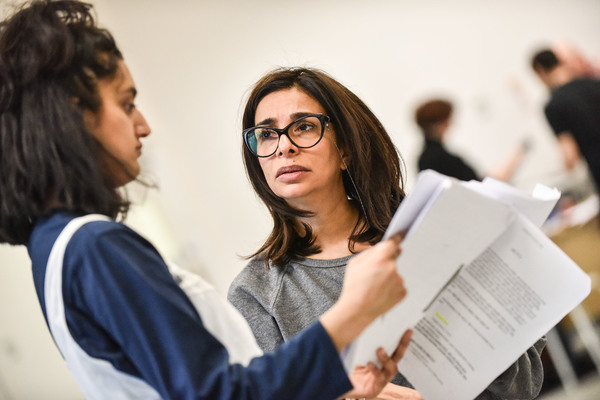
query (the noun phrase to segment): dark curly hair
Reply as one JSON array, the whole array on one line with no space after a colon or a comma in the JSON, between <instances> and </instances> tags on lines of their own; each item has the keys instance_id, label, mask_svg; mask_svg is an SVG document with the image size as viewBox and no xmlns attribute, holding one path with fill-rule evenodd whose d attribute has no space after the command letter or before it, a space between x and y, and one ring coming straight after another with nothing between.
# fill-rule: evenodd
<instances>
[{"instance_id":1,"label":"dark curly hair","mask_svg":"<svg viewBox=\"0 0 600 400\"><path fill-rule=\"evenodd\" d=\"M46 1L29 2L0 24L0 243L25 244L37 219L51 208L57 206L80 212L104 214L113 218L127 211L129 203L110 183L110 179L102 169L100 160L101 148L86 128L83 119L83 110L98 111L101 106L97 81L115 77L122 56L110 33L96 25L91 5L77 1Z\"/></svg>"},{"instance_id":2,"label":"dark curly hair","mask_svg":"<svg viewBox=\"0 0 600 400\"><path fill-rule=\"evenodd\" d=\"M322 71L310 68L279 68L268 73L256 83L247 101L243 115L243 130L254 126L256 109L264 97L279 90L296 87L314 98L324 109L330 118L336 134L336 141L345 154L352 160L342 175L347 196L358 205L359 219L350 238L349 250L353 251L355 242L368 242L372 244L381 239L395 211L404 197L402 169L403 165L398 151L382 124L365 103L346 87ZM255 190L270 211L274 224L271 234L258 251L249 257L264 255L266 265L270 260L274 265L283 266L296 257L304 257L318 252L310 225L303 224L305 234L301 235L295 227L295 222L298 217L311 215L306 211L293 208L271 190L266 181L258 160L245 146L242 139L243 157L247 174Z\"/></svg>"}]
</instances>

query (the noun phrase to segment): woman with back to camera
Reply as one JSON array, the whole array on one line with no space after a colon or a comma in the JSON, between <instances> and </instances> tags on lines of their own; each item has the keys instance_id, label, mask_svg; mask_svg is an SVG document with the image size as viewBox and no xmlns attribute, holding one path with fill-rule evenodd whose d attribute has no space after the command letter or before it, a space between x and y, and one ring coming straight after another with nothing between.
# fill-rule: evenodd
<instances>
[{"instance_id":1,"label":"woman with back to camera","mask_svg":"<svg viewBox=\"0 0 600 400\"><path fill-rule=\"evenodd\" d=\"M216 298L213 290L197 276L169 267L150 243L114 218L125 216L129 203L119 188L139 176L142 140L150 134L150 127L134 103L137 91L132 77L110 33L95 24L91 5L75 1L32 1L0 24L0 242L26 245L31 259L34 282L41 308L53 338L85 396L91 399L272 399L336 398L356 387L348 396L375 396L397 370L396 365L411 338L407 333L392 358L379 349L380 369L371 364L354 372L349 379L339 358L339 351L353 340L375 318L398 302L405 294L402 280L396 273L394 260L399 255L398 239L388 241L352 264L342 295L334 307L317 322L271 354L262 355L243 319L227 303ZM371 294L383 290L385 299Z\"/></svg>"},{"instance_id":2,"label":"woman with back to camera","mask_svg":"<svg viewBox=\"0 0 600 400\"><path fill-rule=\"evenodd\" d=\"M418 167L419 171L430 169L451 177L466 181L483 179L472 167L459 156L448 151L445 143L451 126L454 112L454 106L450 101L440 98L435 98L424 102L415 109L415 121L424 137L423 148L418 160ZM518 146L509 153L507 157L484 175L503 181L509 181L513 176L522 162L530 146L529 140L523 140Z\"/></svg>"},{"instance_id":3,"label":"woman with back to camera","mask_svg":"<svg viewBox=\"0 0 600 400\"><path fill-rule=\"evenodd\" d=\"M401 162L398 152L382 124L372 112L355 94L324 72L309 68L281 68L268 73L255 84L246 104L243 116L243 157L248 176L255 190L270 211L274 224L271 234L231 285L228 298L247 319L263 351L271 351L327 311L339 296L344 272L349 261L379 241L403 198ZM480 395L479 399L516 398L534 398L540 390L543 372L540 357L544 344L542 339L495 381ZM406 379L400 373L379 397L385 398L421 398Z\"/></svg>"}]
</instances>

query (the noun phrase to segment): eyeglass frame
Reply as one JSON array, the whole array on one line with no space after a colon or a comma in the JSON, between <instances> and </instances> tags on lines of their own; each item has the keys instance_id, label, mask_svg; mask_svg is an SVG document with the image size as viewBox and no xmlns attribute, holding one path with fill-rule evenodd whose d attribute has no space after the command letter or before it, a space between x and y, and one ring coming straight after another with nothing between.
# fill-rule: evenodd
<instances>
[{"instance_id":1,"label":"eyeglass frame","mask_svg":"<svg viewBox=\"0 0 600 400\"><path fill-rule=\"evenodd\" d=\"M322 114L316 113L314 114L307 114L293 121L283 128L278 128L267 126L256 126L242 130L243 138L247 149L255 156L261 158L269 157L276 153L279 147L281 136L285 135L294 146L304 149L311 148L317 145L323 138L325 129L328 128L331 119L329 116ZM313 144L309 146L301 146L295 143L291 138L288 133L289 128L298 122L309 117L316 117L321 124L321 132L318 140ZM272 130L278 134L278 142L277 146L271 154L267 155L259 155L253 150L248 142L248 133L259 128Z\"/></svg>"}]
</instances>

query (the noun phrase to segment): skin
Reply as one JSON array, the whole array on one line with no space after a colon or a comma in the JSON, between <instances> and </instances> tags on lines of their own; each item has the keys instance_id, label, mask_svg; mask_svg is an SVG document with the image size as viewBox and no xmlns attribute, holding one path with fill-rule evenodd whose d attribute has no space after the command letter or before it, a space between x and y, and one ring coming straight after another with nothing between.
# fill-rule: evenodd
<instances>
[{"instance_id":1,"label":"skin","mask_svg":"<svg viewBox=\"0 0 600 400\"><path fill-rule=\"evenodd\" d=\"M322 139L316 146L306 149L300 149L293 145L285 135L281 136L278 150L271 157L258 159L269 185L276 195L285 198L290 205L298 207L308 207L324 198L328 194L335 193L337 200L344 191L341 179L341 172L345 168L335 146L335 134L331 128L327 128ZM326 114L321 105L310 96L296 88L292 88L275 92L268 95L260 102L257 108L255 118L256 125L265 125L282 128L303 114L310 113ZM290 171L280 169L293 167Z\"/></svg>"},{"instance_id":2,"label":"skin","mask_svg":"<svg viewBox=\"0 0 600 400\"><path fill-rule=\"evenodd\" d=\"M137 92L131 73L123 61L119 61L117 74L111 79L99 80L98 88L102 102L100 110L96 113L88 110L84 111L84 119L89 130L105 151L104 163L113 178L113 183L117 188L131 181L139 175L141 168L138 160L142 153L142 146L141 139L147 137L152 131L143 115L136 107L134 102Z\"/></svg>"},{"instance_id":3,"label":"skin","mask_svg":"<svg viewBox=\"0 0 600 400\"><path fill-rule=\"evenodd\" d=\"M271 157L259 158L260 165L270 189L293 207L314 212L314 216L299 219L312 227L321 251L309 257L321 259L333 259L351 254L348 248L348 241L358 217L358 212L347 198L342 179L342 172L351 161L342 150L337 148L335 133L331 125L325 129L323 138L316 146L309 148L297 148L284 134L280 138L278 150ZM263 98L258 105L255 114L255 126L268 126L276 128L283 128L304 114L315 113L327 115L321 104L308 94L296 87L272 92ZM377 380L374 376L376 369L374 364L355 370L350 378L355 387L375 387L377 383L388 382L395 374L397 362L401 359L408 345L412 332L407 332L395 353L389 358L381 348L377 354L383 366L383 370L391 374L385 376L386 380ZM340 301L321 317L321 321L330 322L331 311L337 315L345 315L349 310L337 311L339 304L344 304L347 296L357 300L364 300L355 294L364 289L364 281L356 280L357 286L350 290L346 280L340 296ZM420 394L415 390L394 385L387 383L383 393L379 395L381 399L421 399ZM366 325L334 320L334 324L345 334L353 336L362 330ZM364 259L371 252L365 251L353 258L348 265L345 276L353 275L355 262L365 265L370 262ZM370 247L369 243L356 243L355 251L361 251ZM394 279L394 274L390 271L390 279ZM378 250L381 243L372 248ZM395 269L395 263L389 267ZM351 309L362 306L354 305ZM378 393L372 389L371 393Z\"/></svg>"},{"instance_id":4,"label":"skin","mask_svg":"<svg viewBox=\"0 0 600 400\"><path fill-rule=\"evenodd\" d=\"M403 299L406 294L402 279L396 272L395 260L400 253L399 238L394 238L380 244L376 251L365 252L358 260L349 263L349 271L344 282L345 289L337 302L320 320L338 351L349 345L377 316L386 311ZM88 129L106 152L103 161L116 188L134 179L140 172L139 159L142 147L141 140L149 135L151 130L143 115L136 107L134 101L137 93L132 76L124 62L120 61L117 74L114 78L98 81L98 88L102 101L99 112L84 111L84 120ZM397 364L405 352L413 332L407 331L393 354L389 356L380 348L377 354L381 367L369 364L349 377L355 389L346 395L354 397L367 397L376 395L397 372ZM291 178L291 187L296 182Z\"/></svg>"},{"instance_id":5,"label":"skin","mask_svg":"<svg viewBox=\"0 0 600 400\"><path fill-rule=\"evenodd\" d=\"M572 134L568 131L563 131L558 136L558 140L559 146L562 156L565 168L568 170L572 170L577 165L581 158L579 151L579 148Z\"/></svg>"},{"instance_id":6,"label":"skin","mask_svg":"<svg viewBox=\"0 0 600 400\"><path fill-rule=\"evenodd\" d=\"M278 196L284 199L293 207L314 212L314 216L300 220L311 226L317 237L317 243L321 248L321 252L310 257L322 259L338 258L351 254L348 248L348 239L358 218L358 210L348 201L342 181L342 172L351 161L342 150L337 148L335 133L331 125L325 129L323 138L316 146L305 149L294 146L285 135L281 135L278 149L272 156L258 159L270 189ZM322 106L313 98L298 88L294 87L271 93L263 98L256 108L255 125L283 128L303 114L310 113L327 114ZM366 249L370 245L359 242L354 249L358 251Z\"/></svg>"},{"instance_id":7,"label":"skin","mask_svg":"<svg viewBox=\"0 0 600 400\"><path fill-rule=\"evenodd\" d=\"M401 240L401 236L396 236L388 240L379 243L370 250L363 252L352 259L348 264L340 297L338 301L326 312L319 318L339 351L348 345L379 315L403 299L406 294L402 278L397 274L395 260L400 254L399 244ZM388 383L397 372L397 364L403 356L412 338L412 331L408 330L402 337L398 346L392 355L388 356L382 348L377 349L377 356L383 367L378 368L371 362L365 367L355 369L349 378L355 388L352 392L346 394L344 398L370 398L377 395L384 387L395 386ZM374 290L375 286L370 286L377 281L382 291ZM358 315L355 310L365 310ZM385 304L380 302L386 298Z\"/></svg>"}]
</instances>

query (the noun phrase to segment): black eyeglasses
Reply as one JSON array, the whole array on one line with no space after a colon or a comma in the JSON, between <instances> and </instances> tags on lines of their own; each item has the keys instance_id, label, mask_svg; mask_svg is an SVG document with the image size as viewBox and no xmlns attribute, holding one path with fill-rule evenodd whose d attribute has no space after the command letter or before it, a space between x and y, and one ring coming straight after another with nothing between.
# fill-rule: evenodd
<instances>
[{"instance_id":1,"label":"black eyeglasses","mask_svg":"<svg viewBox=\"0 0 600 400\"><path fill-rule=\"evenodd\" d=\"M244 142L249 150L257 157L268 157L274 154L278 148L281 135L286 135L292 144L300 148L309 148L315 146L322 139L324 131L330 121L330 117L320 114L309 114L294 121L285 127L280 129L272 127L266 127L260 126L249 128L243 131Z\"/></svg>"}]
</instances>

